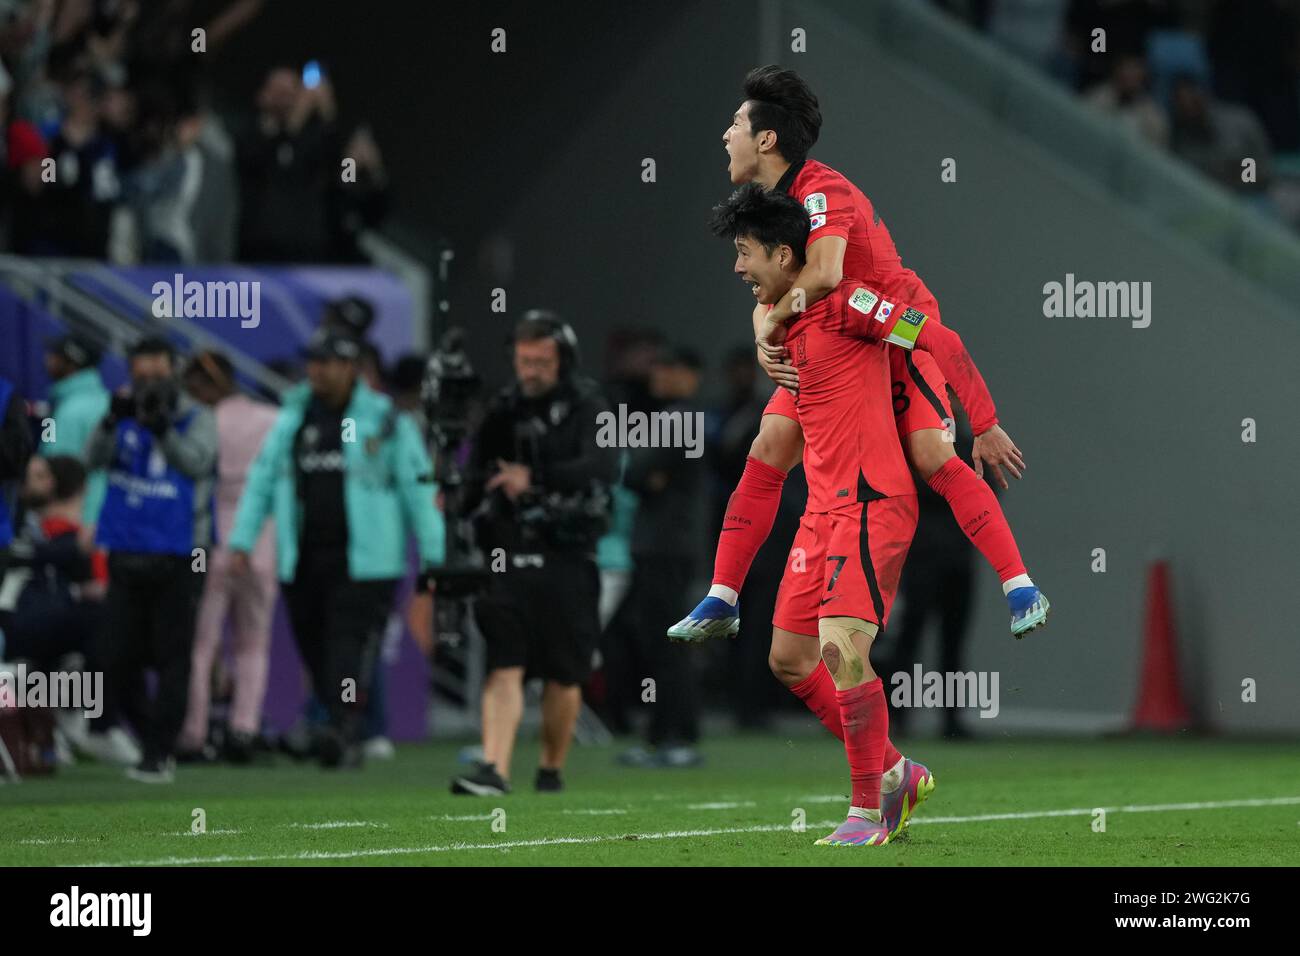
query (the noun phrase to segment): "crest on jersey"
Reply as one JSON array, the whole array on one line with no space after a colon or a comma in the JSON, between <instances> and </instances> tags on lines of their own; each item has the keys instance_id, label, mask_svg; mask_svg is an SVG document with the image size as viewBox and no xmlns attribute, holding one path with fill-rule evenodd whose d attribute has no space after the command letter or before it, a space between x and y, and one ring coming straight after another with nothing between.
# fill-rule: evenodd
<instances>
[{"instance_id":1,"label":"crest on jersey","mask_svg":"<svg viewBox=\"0 0 1300 956\"><path fill-rule=\"evenodd\" d=\"M819 214L810 216L810 231L815 230L820 227L825 225L827 217L823 214Z\"/></svg>"},{"instance_id":2,"label":"crest on jersey","mask_svg":"<svg viewBox=\"0 0 1300 956\"><path fill-rule=\"evenodd\" d=\"M876 314L876 319L882 323L886 322L891 315L895 304L888 301L883 301L880 306Z\"/></svg>"},{"instance_id":3,"label":"crest on jersey","mask_svg":"<svg viewBox=\"0 0 1300 956\"><path fill-rule=\"evenodd\" d=\"M879 301L879 297L867 289L860 287L853 292L848 301L849 306L868 316Z\"/></svg>"},{"instance_id":4,"label":"crest on jersey","mask_svg":"<svg viewBox=\"0 0 1300 956\"><path fill-rule=\"evenodd\" d=\"M827 201L824 193L819 192L808 195L803 202L810 215L821 213L827 212Z\"/></svg>"}]
</instances>

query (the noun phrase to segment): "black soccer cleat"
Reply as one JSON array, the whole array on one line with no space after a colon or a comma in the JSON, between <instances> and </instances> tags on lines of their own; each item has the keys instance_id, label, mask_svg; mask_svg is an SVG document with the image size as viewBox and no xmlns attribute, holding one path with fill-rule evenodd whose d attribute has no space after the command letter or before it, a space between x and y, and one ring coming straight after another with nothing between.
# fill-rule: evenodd
<instances>
[{"instance_id":1,"label":"black soccer cleat","mask_svg":"<svg viewBox=\"0 0 1300 956\"><path fill-rule=\"evenodd\" d=\"M535 780L535 790L540 793L547 792L562 792L565 788L559 769L553 768L539 768Z\"/></svg>"},{"instance_id":2,"label":"black soccer cleat","mask_svg":"<svg viewBox=\"0 0 1300 956\"><path fill-rule=\"evenodd\" d=\"M451 793L459 795L492 796L508 794L510 790L509 784L497 771L494 764L479 761L472 772L454 777L451 782Z\"/></svg>"}]
</instances>

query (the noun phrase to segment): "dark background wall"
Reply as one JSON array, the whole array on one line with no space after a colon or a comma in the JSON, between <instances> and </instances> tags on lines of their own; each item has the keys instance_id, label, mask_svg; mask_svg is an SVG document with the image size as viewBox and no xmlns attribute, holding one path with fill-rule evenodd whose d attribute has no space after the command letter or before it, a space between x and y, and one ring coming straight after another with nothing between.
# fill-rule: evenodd
<instances>
[{"instance_id":1,"label":"dark background wall","mask_svg":"<svg viewBox=\"0 0 1300 956\"><path fill-rule=\"evenodd\" d=\"M808 53L782 58L805 74L821 96L826 125L815 155L848 173L875 201L905 257L937 293L945 321L960 331L991 385L1006 425L1029 459L1028 478L1003 499L1032 569L1055 603L1054 624L1031 642L1011 642L993 577L981 567L981 602L968 666L1001 672L1004 716L1050 713L1063 725L1104 721L1129 709L1136 689L1144 575L1152 556L1170 557L1193 705L1213 726L1246 731L1300 729L1300 709L1285 689L1300 684L1294 622L1300 615L1295 549L1299 458L1288 425L1300 395L1293 373L1300 337L1294 308L1267 296L1012 132L993 126L955 92L866 35L806 4L783 6L779 36L800 25L809 31ZM412 4L314 4L275 3L215 68L227 93L265 64L318 57L335 77L345 118L369 120L385 152L397 187L396 225L427 240L444 234L458 253L452 310L490 373L503 372L499 346L513 318L532 305L554 306L572 319L592 360L612 326L649 323L714 355L747 338L748 292L729 274L728 250L704 231L707 209L728 191L720 135L739 98L739 80L759 59L760 3L487 5L467 11ZM1122 320L1044 318L1042 286L1069 273L1096 281L1151 281L1153 326L1138 331ZM508 54L489 53L489 30L508 29ZM507 289L507 315L488 310L493 287ZM1240 702L1245 677L1260 682L1259 702ZM940 162L957 158L958 182L940 182ZM1240 441L1244 417L1258 421L1259 442ZM1093 548L1107 549L1107 573L1091 572ZM655 159L657 182L641 182L641 161Z\"/></svg>"}]
</instances>

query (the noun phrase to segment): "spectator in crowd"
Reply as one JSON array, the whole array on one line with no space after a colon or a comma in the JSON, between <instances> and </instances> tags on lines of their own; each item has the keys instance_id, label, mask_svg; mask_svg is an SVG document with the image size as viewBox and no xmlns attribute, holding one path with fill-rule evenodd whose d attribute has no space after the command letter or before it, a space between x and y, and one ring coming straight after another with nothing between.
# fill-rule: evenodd
<instances>
[{"instance_id":1,"label":"spectator in crowd","mask_svg":"<svg viewBox=\"0 0 1300 956\"><path fill-rule=\"evenodd\" d=\"M49 154L43 138L32 123L14 115L12 108L12 82L0 63L0 218L8 237L8 245L21 252L32 244L39 219L38 201L42 191L42 162Z\"/></svg>"},{"instance_id":2,"label":"spectator in crowd","mask_svg":"<svg viewBox=\"0 0 1300 956\"><path fill-rule=\"evenodd\" d=\"M108 470L108 487L98 526L98 542L109 551L107 696L110 715L124 713L144 744L141 762L127 774L140 782L169 783L174 779L174 752L186 711L197 606L204 576L193 564L211 546L212 490L218 446L213 413L181 393L176 380L174 350L164 338L145 338L129 349L130 392L113 396L109 410L87 444L87 466ZM151 702L144 693L145 671L151 669L157 672L157 692Z\"/></svg>"},{"instance_id":3,"label":"spectator in crowd","mask_svg":"<svg viewBox=\"0 0 1300 956\"><path fill-rule=\"evenodd\" d=\"M647 736L651 751L635 748L622 756L625 763L672 767L692 766L700 761L695 748L699 734L699 681L691 651L664 638L664 610L686 600L698 568L702 531L707 526L704 460L688 457L684 447L630 448L625 485L639 496L631 547L634 567L631 589L610 629L628 643L632 652L625 665L655 682ZM667 349L655 360L650 377L650 393L660 413L681 418L684 426L700 412L695 401L699 386L701 364L697 355L688 349Z\"/></svg>"},{"instance_id":4,"label":"spectator in crowd","mask_svg":"<svg viewBox=\"0 0 1300 956\"><path fill-rule=\"evenodd\" d=\"M101 108L104 92L102 81L87 68L75 69L62 85L63 113L45 132L49 155L55 160L54 176L43 184L41 211L25 251L29 254L102 258L107 252L112 209L120 196L120 176L117 164L116 145L101 125Z\"/></svg>"},{"instance_id":5,"label":"spectator in crowd","mask_svg":"<svg viewBox=\"0 0 1300 956\"><path fill-rule=\"evenodd\" d=\"M51 382L49 395L53 425L48 434L42 429L39 453L48 456L61 455L84 459L87 442L97 426L109 410L110 396L102 381L98 368L101 357L100 347L87 337L74 333L49 340L44 356L45 371ZM88 476L84 502L84 520L90 527L96 523L105 493L105 474L97 470Z\"/></svg>"},{"instance_id":6,"label":"spectator in crowd","mask_svg":"<svg viewBox=\"0 0 1300 956\"><path fill-rule=\"evenodd\" d=\"M14 537L14 519L10 502L15 484L25 479L28 460L32 453L32 442L26 414L26 404L9 380L0 375L0 583L3 582L8 561L8 549Z\"/></svg>"},{"instance_id":7,"label":"spectator in crowd","mask_svg":"<svg viewBox=\"0 0 1300 956\"><path fill-rule=\"evenodd\" d=\"M1174 0L1069 0L1063 29L1066 56L1074 63L1076 88L1087 91L1113 75L1113 65L1118 61L1145 56L1148 37L1155 28L1174 24L1176 11Z\"/></svg>"},{"instance_id":8,"label":"spectator in crowd","mask_svg":"<svg viewBox=\"0 0 1300 956\"><path fill-rule=\"evenodd\" d=\"M287 391L279 414L250 469L229 541L232 574L248 574L251 552L268 515L276 518L277 565L295 637L315 691L331 717L316 747L323 767L358 766L362 759L361 737L376 658L397 582L406 570L408 536L416 537L425 585L431 569L442 562L445 544L442 519L434 504L436 490L423 440L411 420L394 409L389 399L372 391L359 376L360 343L325 327L314 336L307 351L307 383Z\"/></svg>"},{"instance_id":9,"label":"spectator in crowd","mask_svg":"<svg viewBox=\"0 0 1300 956\"><path fill-rule=\"evenodd\" d=\"M19 500L34 520L24 524L24 534L14 541L12 562L0 600L0 624L5 636L5 654L12 659L24 658L53 671L60 660L73 653L90 662L89 670L99 670L93 663L100 649L96 637L102 616L107 579L106 559L81 532L81 508L87 473L80 461L70 456L33 457L28 461L27 477Z\"/></svg>"},{"instance_id":10,"label":"spectator in crowd","mask_svg":"<svg viewBox=\"0 0 1300 956\"><path fill-rule=\"evenodd\" d=\"M1300 151L1300 7L1289 0L1257 0L1248 4L1235 0L1214 0L1206 28L1207 42L1213 71L1215 92L1218 97L1247 107L1260 119L1274 148L1281 152Z\"/></svg>"},{"instance_id":11,"label":"spectator in crowd","mask_svg":"<svg viewBox=\"0 0 1300 956\"><path fill-rule=\"evenodd\" d=\"M108 569L103 552L95 550L81 523L86 470L75 457L59 456L34 456L28 461L27 476L19 501L27 516L13 545L13 561L0 592L0 631L8 660L25 660L45 672L77 670L103 674L102 616ZM102 735L90 736L84 710L61 709L54 715L61 743L89 756L119 762L133 755L138 760L138 748L120 731L121 740L111 741ZM120 756L104 746L110 742L123 749Z\"/></svg>"},{"instance_id":12,"label":"spectator in crowd","mask_svg":"<svg viewBox=\"0 0 1300 956\"><path fill-rule=\"evenodd\" d=\"M1169 143L1169 124L1164 112L1148 91L1146 66L1140 56L1126 55L1118 58L1108 80L1085 94L1085 101L1097 110L1115 116L1136 135L1154 145L1163 148Z\"/></svg>"},{"instance_id":13,"label":"spectator in crowd","mask_svg":"<svg viewBox=\"0 0 1300 956\"><path fill-rule=\"evenodd\" d=\"M1265 197L1272 180L1273 168L1272 149L1262 124L1247 108L1213 99L1197 77L1183 76L1174 85L1171 148L1175 154L1233 192ZM1249 183L1243 179L1243 160L1254 160L1254 175Z\"/></svg>"},{"instance_id":14,"label":"spectator in crowd","mask_svg":"<svg viewBox=\"0 0 1300 956\"><path fill-rule=\"evenodd\" d=\"M272 619L279 591L272 528L265 528L249 554L247 575L232 573L230 548L223 543L229 538L252 463L277 417L277 408L246 396L237 389L231 360L219 352L203 351L193 357L185 370L184 385L196 401L214 410L218 447L215 501L218 544L209 553L194 642L188 706L180 741L181 753L202 751L207 741L211 678L227 621L231 626L234 687L232 708L224 741L224 757L234 763L250 763L259 735L269 667Z\"/></svg>"},{"instance_id":15,"label":"spectator in crowd","mask_svg":"<svg viewBox=\"0 0 1300 956\"><path fill-rule=\"evenodd\" d=\"M305 86L299 73L287 66L270 70L257 96L256 126L238 143L242 217L240 232L240 253L243 260L258 262L317 261L328 257L330 240L326 205L332 179L340 175L335 160L339 152L335 134L336 109L331 81L322 75L314 87Z\"/></svg>"},{"instance_id":16,"label":"spectator in crowd","mask_svg":"<svg viewBox=\"0 0 1300 956\"><path fill-rule=\"evenodd\" d=\"M330 241L330 258L335 261L364 261L366 257L357 245L362 232L379 224L387 213L389 198L388 181L381 152L368 126L360 126L352 134L342 151L342 157L355 163L355 171L345 171L355 179L344 179L341 175L331 180L328 209Z\"/></svg>"}]
</instances>

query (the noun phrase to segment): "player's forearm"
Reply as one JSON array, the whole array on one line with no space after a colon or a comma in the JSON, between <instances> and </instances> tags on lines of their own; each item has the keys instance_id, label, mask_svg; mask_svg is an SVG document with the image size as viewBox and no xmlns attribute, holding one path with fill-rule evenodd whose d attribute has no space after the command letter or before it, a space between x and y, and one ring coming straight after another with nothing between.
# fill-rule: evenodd
<instances>
[{"instance_id":1,"label":"player's forearm","mask_svg":"<svg viewBox=\"0 0 1300 956\"><path fill-rule=\"evenodd\" d=\"M970 420L973 432L978 436L998 424L994 401L979 371L957 333L949 327L927 320L921 327L915 341L915 348L927 352L933 357L941 372L954 389Z\"/></svg>"},{"instance_id":2,"label":"player's forearm","mask_svg":"<svg viewBox=\"0 0 1300 956\"><path fill-rule=\"evenodd\" d=\"M779 326L792 320L800 311L805 311L835 288L842 279L842 269L833 263L816 263L809 261L803 268L797 277L793 286L772 309L768 318Z\"/></svg>"}]
</instances>

